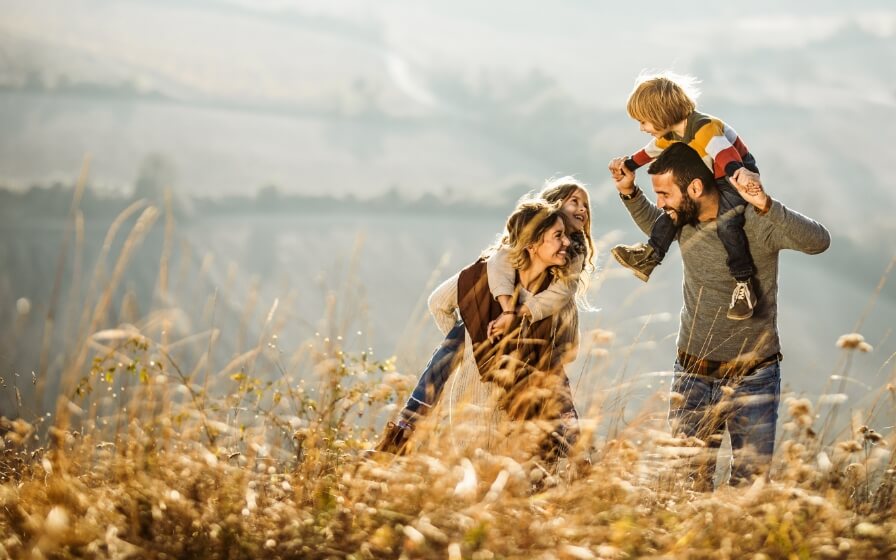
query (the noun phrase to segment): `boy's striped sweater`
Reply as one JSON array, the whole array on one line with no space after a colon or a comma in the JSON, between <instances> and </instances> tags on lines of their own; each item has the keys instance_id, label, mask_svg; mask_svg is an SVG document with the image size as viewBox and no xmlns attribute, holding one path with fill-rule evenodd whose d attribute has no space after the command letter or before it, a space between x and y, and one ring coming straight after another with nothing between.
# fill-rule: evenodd
<instances>
[{"instance_id":1,"label":"boy's striped sweater","mask_svg":"<svg viewBox=\"0 0 896 560\"><path fill-rule=\"evenodd\" d=\"M755 159L733 128L718 118L694 111L687 117L684 135L680 136L673 132L659 138L654 138L643 148L628 158L624 163L632 172L657 158L667 147L676 142L684 142L697 151L717 179L732 176L739 168L744 167L751 171L759 173Z\"/></svg>"}]
</instances>

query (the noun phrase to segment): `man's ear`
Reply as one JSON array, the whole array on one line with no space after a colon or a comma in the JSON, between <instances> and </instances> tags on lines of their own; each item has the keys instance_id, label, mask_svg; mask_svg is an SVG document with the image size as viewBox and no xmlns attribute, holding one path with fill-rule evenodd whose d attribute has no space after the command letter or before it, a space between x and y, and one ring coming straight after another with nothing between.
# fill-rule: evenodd
<instances>
[{"instance_id":1,"label":"man's ear","mask_svg":"<svg viewBox=\"0 0 896 560\"><path fill-rule=\"evenodd\" d=\"M688 190L691 194L692 198L698 198L703 194L704 186L701 179L695 177L688 186Z\"/></svg>"}]
</instances>

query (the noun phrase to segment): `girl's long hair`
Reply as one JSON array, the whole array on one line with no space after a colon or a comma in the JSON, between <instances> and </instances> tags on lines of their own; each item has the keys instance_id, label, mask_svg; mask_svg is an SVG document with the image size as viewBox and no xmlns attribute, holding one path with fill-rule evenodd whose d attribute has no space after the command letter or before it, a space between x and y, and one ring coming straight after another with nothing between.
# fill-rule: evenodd
<instances>
[{"instance_id":1,"label":"girl's long hair","mask_svg":"<svg viewBox=\"0 0 896 560\"><path fill-rule=\"evenodd\" d=\"M574 194L580 190L584 195L587 208L587 214L584 227L581 232L575 231L569 235L571 242L569 252L571 261L579 254L583 255L583 268L580 274L575 297L577 306L583 311L598 311L587 301L587 291L590 284L590 278L595 269L595 262L596 252L591 233L592 209L589 195L585 184L570 175L561 177L548 179L537 196L541 197L550 202L558 202L562 205Z\"/></svg>"},{"instance_id":2,"label":"girl's long hair","mask_svg":"<svg viewBox=\"0 0 896 560\"><path fill-rule=\"evenodd\" d=\"M585 224L582 232L572 232L577 239L572 241L579 241L579 246L573 248L580 254L585 254L585 270L589 273L593 272L594 268L593 260L595 255L594 243L591 234L591 219L592 215L589 195L585 185L570 175L558 178L553 178L546 181L542 189L537 196L553 203L558 202L562 205L578 190L583 191L588 211Z\"/></svg>"},{"instance_id":3,"label":"girl's long hair","mask_svg":"<svg viewBox=\"0 0 896 560\"><path fill-rule=\"evenodd\" d=\"M527 196L522 198L506 221L504 232L495 243L482 253L482 257L486 258L502 247L508 250L508 261L515 270L525 270L531 262L527 247L540 243L543 236L547 230L555 224L557 219L563 220L564 225L569 229L567 218L561 209L562 203L556 201L550 202L541 198ZM564 266L549 266L550 273L557 279L564 279L569 273L569 258Z\"/></svg>"}]
</instances>

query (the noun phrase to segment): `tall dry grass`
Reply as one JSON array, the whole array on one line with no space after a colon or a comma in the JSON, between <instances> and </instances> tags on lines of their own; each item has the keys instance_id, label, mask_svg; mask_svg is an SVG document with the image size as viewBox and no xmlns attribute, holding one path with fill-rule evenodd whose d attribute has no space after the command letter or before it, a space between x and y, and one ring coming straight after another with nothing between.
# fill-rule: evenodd
<instances>
[{"instance_id":1,"label":"tall dry grass","mask_svg":"<svg viewBox=\"0 0 896 560\"><path fill-rule=\"evenodd\" d=\"M635 411L625 410L631 386L670 374L628 374L625 386L599 390L582 416L582 436L568 461L551 470L524 453L526 438L517 426L500 426L515 434L491 446L478 446L474 426L427 421L414 433L416 451L407 457L364 458L381 424L407 396L417 372L397 370L395 358L381 359L346 344L357 318L333 297L323 329L310 339L285 349L277 336L289 303L262 302L250 294L247 308L269 304L254 345L247 345L248 327L224 334L215 325L216 293L204 308L209 329L175 336L178 311L169 299L170 243L166 243L159 269L159 306L136 324L116 324L108 310L133 250L162 212L141 200L113 223L71 343L61 352L60 391L51 418L3 418L0 424L0 557L181 558L769 558L883 558L896 556L896 468L892 427L877 424L894 417L896 367L883 362L892 372L866 412L854 410L846 428L835 432L837 409L793 395L783 403L783 426L771 472L748 487L695 491L686 476L705 449L704 441L671 437L664 422L670 394L659 390ZM586 368L599 375L613 333L599 330L585 335ZM849 378L852 353L871 350L858 334L840 339L844 361L834 373ZM240 352L224 364L214 364L212 347L225 336L239 337ZM108 247L131 217L141 210L107 276ZM165 235L174 235L168 206Z\"/></svg>"}]
</instances>

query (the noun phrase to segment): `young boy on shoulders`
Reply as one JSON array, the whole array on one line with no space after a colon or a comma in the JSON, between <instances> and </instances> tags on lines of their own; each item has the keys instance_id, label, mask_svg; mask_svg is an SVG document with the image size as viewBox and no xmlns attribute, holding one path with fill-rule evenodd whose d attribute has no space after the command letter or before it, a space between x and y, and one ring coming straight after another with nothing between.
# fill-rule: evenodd
<instances>
[{"instance_id":1,"label":"young boy on shoulders","mask_svg":"<svg viewBox=\"0 0 896 560\"><path fill-rule=\"evenodd\" d=\"M677 142L683 142L694 148L713 173L720 192L717 232L727 252L727 264L733 280L733 291L727 317L733 320L742 320L751 317L757 301L751 281L754 267L743 228L745 202L734 185L753 191L761 187L759 174L755 159L734 129L720 119L697 111L696 99L699 95L694 78L667 73L639 77L627 103L628 114L639 123L641 131L653 136L647 145L620 164L633 171L657 158L667 147ZM679 231L672 218L665 212L655 221L648 242L631 245L618 245L610 251L620 264L633 271L638 278L646 282L656 266L661 263ZM613 171L615 176L623 174L620 168Z\"/></svg>"}]
</instances>

